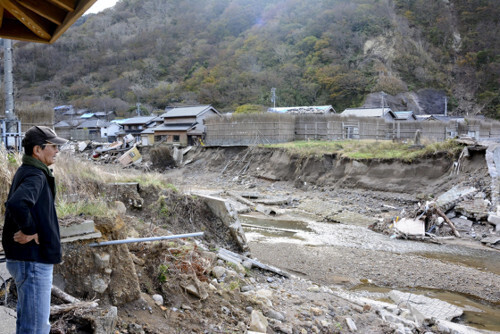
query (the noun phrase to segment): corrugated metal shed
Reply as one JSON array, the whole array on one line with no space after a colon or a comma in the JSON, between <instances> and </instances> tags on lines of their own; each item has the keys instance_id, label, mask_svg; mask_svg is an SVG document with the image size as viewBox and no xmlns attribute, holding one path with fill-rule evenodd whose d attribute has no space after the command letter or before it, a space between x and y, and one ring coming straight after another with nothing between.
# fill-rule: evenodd
<instances>
[{"instance_id":1,"label":"corrugated metal shed","mask_svg":"<svg viewBox=\"0 0 500 334\"><path fill-rule=\"evenodd\" d=\"M269 108L267 112L285 113L296 114L323 114L336 113L335 109L330 105L326 105L322 106L301 106L289 107Z\"/></svg>"},{"instance_id":2,"label":"corrugated metal shed","mask_svg":"<svg viewBox=\"0 0 500 334\"><path fill-rule=\"evenodd\" d=\"M396 119L396 115L394 113L390 108L386 107L385 108L379 107L381 108L347 108L339 115L344 116L367 117L376 117L387 118L387 116L389 116L388 118Z\"/></svg>"}]
</instances>

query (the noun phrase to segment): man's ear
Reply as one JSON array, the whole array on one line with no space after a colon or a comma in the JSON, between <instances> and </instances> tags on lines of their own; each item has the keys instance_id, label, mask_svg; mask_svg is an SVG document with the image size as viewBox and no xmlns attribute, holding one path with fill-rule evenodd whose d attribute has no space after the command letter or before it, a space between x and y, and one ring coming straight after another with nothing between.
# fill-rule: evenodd
<instances>
[{"instance_id":1,"label":"man's ear","mask_svg":"<svg viewBox=\"0 0 500 334\"><path fill-rule=\"evenodd\" d=\"M35 145L33 148L33 155L34 157L38 157L41 151L42 151L42 147L39 145Z\"/></svg>"}]
</instances>

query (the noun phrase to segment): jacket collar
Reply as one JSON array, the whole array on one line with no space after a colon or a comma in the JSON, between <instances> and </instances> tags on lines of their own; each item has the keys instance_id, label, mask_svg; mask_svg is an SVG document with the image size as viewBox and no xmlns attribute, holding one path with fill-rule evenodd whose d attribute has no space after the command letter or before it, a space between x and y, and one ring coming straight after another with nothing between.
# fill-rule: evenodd
<instances>
[{"instance_id":1,"label":"jacket collar","mask_svg":"<svg viewBox=\"0 0 500 334\"><path fill-rule=\"evenodd\" d=\"M31 156L24 154L22 158L22 162L23 164L35 167L43 171L48 176L53 177L52 171L43 163L39 160Z\"/></svg>"}]
</instances>

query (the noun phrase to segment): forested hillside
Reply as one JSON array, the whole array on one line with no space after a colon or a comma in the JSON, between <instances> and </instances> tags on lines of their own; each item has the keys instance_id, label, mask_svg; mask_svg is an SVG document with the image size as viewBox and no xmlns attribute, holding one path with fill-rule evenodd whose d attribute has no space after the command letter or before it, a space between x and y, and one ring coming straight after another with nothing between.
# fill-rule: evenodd
<instances>
[{"instance_id":1,"label":"forested hillside","mask_svg":"<svg viewBox=\"0 0 500 334\"><path fill-rule=\"evenodd\" d=\"M213 105L221 111L231 111L243 104L271 106L270 93L272 87L276 88L276 106L332 104L337 111L364 104L369 94L384 91L395 110L413 109L419 113L440 112L441 108L424 101L430 97L440 103L447 96L449 114L474 114L481 113L500 118L500 7L497 0L209 0L121 0L115 7L98 14L84 16L53 45L47 45L19 42L14 44L16 100L36 101L43 100L54 105L69 103L94 110L114 110L123 115L139 103L149 110L162 109L167 105L205 103Z\"/></svg>"}]
</instances>

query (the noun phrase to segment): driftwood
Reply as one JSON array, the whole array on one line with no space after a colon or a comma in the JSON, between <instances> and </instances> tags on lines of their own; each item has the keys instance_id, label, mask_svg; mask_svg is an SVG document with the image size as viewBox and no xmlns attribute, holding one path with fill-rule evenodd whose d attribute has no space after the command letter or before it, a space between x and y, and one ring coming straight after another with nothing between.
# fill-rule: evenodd
<instances>
[{"instance_id":1,"label":"driftwood","mask_svg":"<svg viewBox=\"0 0 500 334\"><path fill-rule=\"evenodd\" d=\"M62 300L69 304L53 305L50 308L50 314L55 315L68 312L75 309L80 308L94 308L98 307L97 300L93 301L82 301L66 293L60 289L53 285L51 290L51 294Z\"/></svg>"},{"instance_id":2,"label":"driftwood","mask_svg":"<svg viewBox=\"0 0 500 334\"><path fill-rule=\"evenodd\" d=\"M251 263L252 267L256 267L263 270L269 271L289 279L290 275L281 269L266 265L256 260L243 255L238 254L228 250L221 248L218 252L218 257L226 261L238 263L247 262Z\"/></svg>"},{"instance_id":3,"label":"driftwood","mask_svg":"<svg viewBox=\"0 0 500 334\"><path fill-rule=\"evenodd\" d=\"M75 309L90 308L97 308L99 304L95 301L81 301L76 303L57 305L52 305L50 308L50 315L56 315L69 312Z\"/></svg>"},{"instance_id":4,"label":"driftwood","mask_svg":"<svg viewBox=\"0 0 500 334\"><path fill-rule=\"evenodd\" d=\"M233 197L238 201L242 203L251 207L251 208L255 207L255 203L251 202L253 201L248 200L237 194L233 192L229 191L228 190L227 194Z\"/></svg>"},{"instance_id":5,"label":"driftwood","mask_svg":"<svg viewBox=\"0 0 500 334\"><path fill-rule=\"evenodd\" d=\"M449 225L453 232L455 236L459 238L461 237L459 233L451 220L445 215L443 211L441 211L435 204L434 206L435 212L444 219L445 222Z\"/></svg>"}]
</instances>

